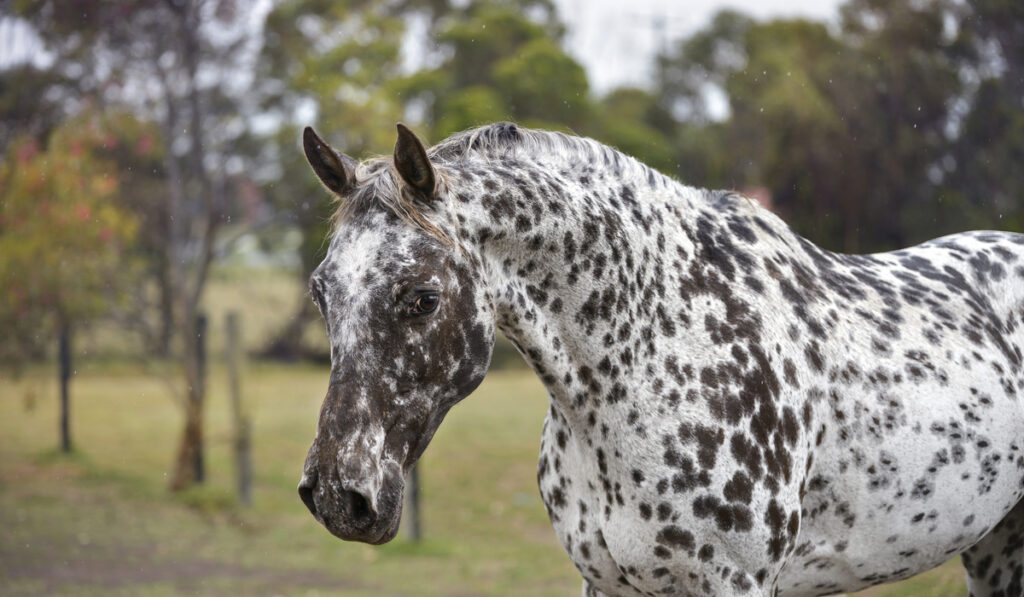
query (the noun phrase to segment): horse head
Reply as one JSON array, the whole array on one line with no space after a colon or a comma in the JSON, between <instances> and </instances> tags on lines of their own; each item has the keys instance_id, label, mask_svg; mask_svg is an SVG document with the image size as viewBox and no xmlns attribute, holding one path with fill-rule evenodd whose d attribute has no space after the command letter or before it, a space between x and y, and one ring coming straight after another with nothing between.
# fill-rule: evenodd
<instances>
[{"instance_id":1,"label":"horse head","mask_svg":"<svg viewBox=\"0 0 1024 597\"><path fill-rule=\"evenodd\" d=\"M489 366L494 339L494 310L480 280L479 263L458 245L445 205L450 201L443 179L415 134L400 124L393 159L378 159L360 163L328 146L310 127L304 131L303 144L307 159L323 185L341 200L334 234L326 257L310 277L310 292L324 318L331 347L331 374L315 437L306 459L298 494L317 520L338 538L380 544L395 537L401 515L405 475L421 455L449 409L479 386Z\"/></svg>"}]
</instances>

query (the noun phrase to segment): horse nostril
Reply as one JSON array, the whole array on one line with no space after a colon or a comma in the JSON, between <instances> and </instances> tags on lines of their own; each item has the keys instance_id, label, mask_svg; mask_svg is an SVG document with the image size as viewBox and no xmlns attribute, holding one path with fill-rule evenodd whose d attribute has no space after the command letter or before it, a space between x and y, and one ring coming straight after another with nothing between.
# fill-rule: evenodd
<instances>
[{"instance_id":1,"label":"horse nostril","mask_svg":"<svg viewBox=\"0 0 1024 597\"><path fill-rule=\"evenodd\" d=\"M298 490L299 495L303 502L315 518L317 514L316 506L313 497L313 493L314 485L308 485L304 483L300 483Z\"/></svg>"},{"instance_id":2,"label":"horse nostril","mask_svg":"<svg viewBox=\"0 0 1024 597\"><path fill-rule=\"evenodd\" d=\"M361 494L357 492L348 492L349 501L351 509L351 514L354 520L367 520L373 518L373 512L367 499Z\"/></svg>"}]
</instances>

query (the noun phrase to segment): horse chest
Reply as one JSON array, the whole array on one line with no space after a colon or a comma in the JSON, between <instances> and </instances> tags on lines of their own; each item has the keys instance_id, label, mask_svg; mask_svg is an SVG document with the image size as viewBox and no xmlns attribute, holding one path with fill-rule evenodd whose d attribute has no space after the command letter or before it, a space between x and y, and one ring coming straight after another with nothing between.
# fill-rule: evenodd
<instances>
[{"instance_id":1,"label":"horse chest","mask_svg":"<svg viewBox=\"0 0 1024 597\"><path fill-rule=\"evenodd\" d=\"M554 408L548 414L542 438L539 475L541 493L558 538L589 586L606 595L640 595L666 591L677 594L726 594L754 584L756 571L766 578L774 564L761 557L774 532L766 525L754 525L753 511L739 505L711 504L705 485L723 485L743 466L722 453L714 470L681 475L679 470L689 470L684 461L698 462L700 455L680 445L667 451L661 439L670 428L674 434L681 422L663 418L663 430L651 420L646 437L628 434L628 426L594 430L594 434L575 434ZM796 486L786 489L781 512L795 510ZM694 503L708 502L713 512L705 512ZM767 500L754 500L753 508L767 508ZM666 457L682 469L665 464ZM721 533L724 524L731 533Z\"/></svg>"},{"instance_id":2,"label":"horse chest","mask_svg":"<svg viewBox=\"0 0 1024 597\"><path fill-rule=\"evenodd\" d=\"M552 408L545 421L541 444L538 480L541 494L558 539L584 578L594 586L611 581L618 586L618 593L628 589L628 585L618 581L623 574L608 549L605 528L616 498L605 489L614 490L614 485L605 486L611 482L602 482L600 465L584 453L585 449L562 418Z\"/></svg>"}]
</instances>

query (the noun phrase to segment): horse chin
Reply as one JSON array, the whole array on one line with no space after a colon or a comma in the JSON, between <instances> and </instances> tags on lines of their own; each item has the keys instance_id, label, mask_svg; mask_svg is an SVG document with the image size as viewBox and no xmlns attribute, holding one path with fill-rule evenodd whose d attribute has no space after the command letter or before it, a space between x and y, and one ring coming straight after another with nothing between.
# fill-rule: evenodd
<instances>
[{"instance_id":1,"label":"horse chin","mask_svg":"<svg viewBox=\"0 0 1024 597\"><path fill-rule=\"evenodd\" d=\"M397 534L400 527L401 513L395 517L391 525L385 528L380 536L374 539L363 541L366 543L373 545L381 545L389 542L396 537Z\"/></svg>"},{"instance_id":2,"label":"horse chin","mask_svg":"<svg viewBox=\"0 0 1024 597\"><path fill-rule=\"evenodd\" d=\"M336 521L329 518L321 520L321 524L335 536L342 540L376 545L380 545L388 542L395 538L400 526L400 514L393 517L393 520L378 520L374 525L366 529L355 529L341 522Z\"/></svg>"}]
</instances>

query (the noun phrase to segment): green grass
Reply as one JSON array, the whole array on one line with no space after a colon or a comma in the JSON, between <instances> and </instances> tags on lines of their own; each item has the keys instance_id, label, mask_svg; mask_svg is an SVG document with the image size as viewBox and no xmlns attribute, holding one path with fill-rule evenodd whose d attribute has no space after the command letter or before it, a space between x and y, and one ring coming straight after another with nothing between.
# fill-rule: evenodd
<instances>
[{"instance_id":1,"label":"green grass","mask_svg":"<svg viewBox=\"0 0 1024 597\"><path fill-rule=\"evenodd\" d=\"M0 381L0 591L6 595L64 594L93 595L251 594L256 595L575 595L580 588L577 574L555 540L535 486L536 455L546 399L539 383L527 372L493 372L475 395L452 410L421 462L425 541L415 545L401 538L379 548L337 541L315 523L296 496L295 487L314 426L327 375L325 369L260 365L251 368L245 379L246 401L254 421L255 501L250 509L239 508L233 496L226 383L219 368L213 372L208 410L208 485L173 497L165 489L181 414L158 380L125 368L80 373L73 382L75 452L69 457L56 452L55 390L48 376ZM964 586L958 562L952 562L924 576L861 593L875 597L963 595ZM23 397L30 388L37 394L30 410Z\"/></svg>"},{"instance_id":2,"label":"green grass","mask_svg":"<svg viewBox=\"0 0 1024 597\"><path fill-rule=\"evenodd\" d=\"M265 366L252 367L245 379L245 397L253 419L255 480L253 507L243 510L233 499L228 408L222 371L213 370L208 410L208 486L171 497L165 488L182 415L159 381L127 369L79 372L73 383L73 427L76 452L68 457L56 452L55 390L45 370L18 381L0 380L0 593L8 594L223 594L564 595L578 592L578 575L555 541L535 486L536 455L546 399L538 381L521 372L494 372L473 398L454 408L422 460L423 522L425 541L417 545L401 539L378 548L335 540L311 518L297 497L295 487L314 427L328 372L322 368ZM30 410L23 397L30 388L37 395Z\"/></svg>"}]
</instances>

